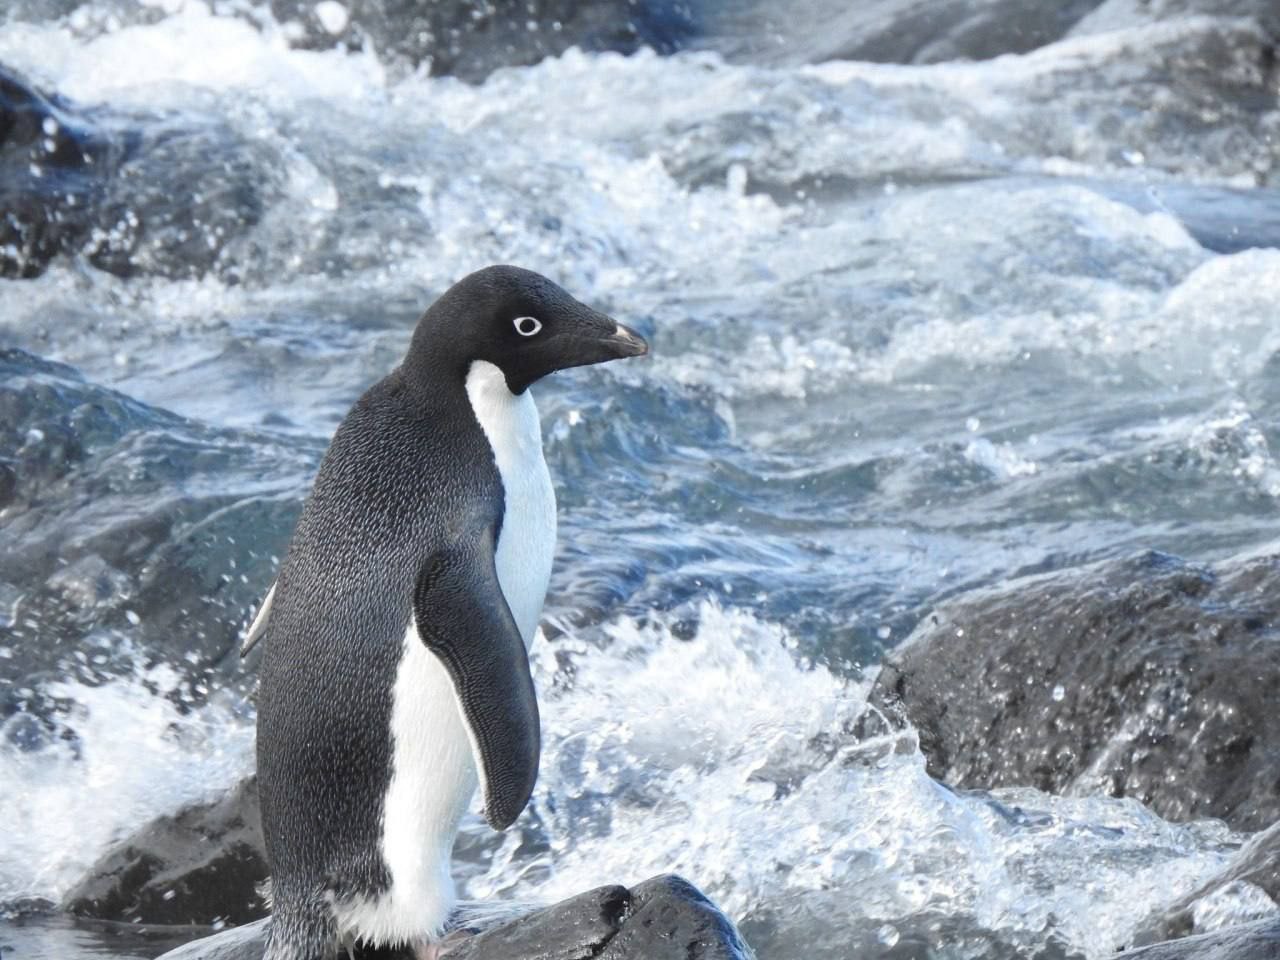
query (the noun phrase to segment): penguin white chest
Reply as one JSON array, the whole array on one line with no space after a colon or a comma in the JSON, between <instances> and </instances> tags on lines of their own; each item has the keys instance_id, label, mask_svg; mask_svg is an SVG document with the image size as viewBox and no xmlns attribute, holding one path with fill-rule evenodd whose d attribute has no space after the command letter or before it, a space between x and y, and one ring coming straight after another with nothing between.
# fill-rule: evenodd
<instances>
[{"instance_id":1,"label":"penguin white chest","mask_svg":"<svg viewBox=\"0 0 1280 960\"><path fill-rule=\"evenodd\" d=\"M549 580L556 538L556 505L554 491L543 454L539 414L529 390L517 397L510 392L500 368L483 361L473 362L466 381L468 397L493 453L504 491L504 513L496 551L496 568L500 586L528 647L536 630Z\"/></svg>"},{"instance_id":2,"label":"penguin white chest","mask_svg":"<svg viewBox=\"0 0 1280 960\"><path fill-rule=\"evenodd\" d=\"M383 809L382 854L391 876L391 889L376 901L340 905L336 913L341 932L381 943L423 942L439 935L455 899L449 864L457 827L477 787L478 779L470 738L450 678L440 661L426 649L412 621L407 630L393 694L391 733L393 744L392 774ZM503 486L505 508L495 556L499 584L527 647L531 643L540 617L551 570L556 532L556 502L541 444L540 420L531 395L511 395L501 371L489 363L475 362L465 383L469 400L491 448Z\"/></svg>"}]
</instances>

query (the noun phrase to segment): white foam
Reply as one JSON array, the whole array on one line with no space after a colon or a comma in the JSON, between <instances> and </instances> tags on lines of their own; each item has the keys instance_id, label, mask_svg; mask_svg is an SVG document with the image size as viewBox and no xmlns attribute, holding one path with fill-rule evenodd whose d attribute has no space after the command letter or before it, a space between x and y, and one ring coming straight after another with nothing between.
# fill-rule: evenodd
<instances>
[{"instance_id":1,"label":"white foam","mask_svg":"<svg viewBox=\"0 0 1280 960\"><path fill-rule=\"evenodd\" d=\"M666 623L614 622L604 647L562 639L540 660L540 688L563 690L544 705L547 745L536 809L547 825L550 852L530 862L518 835L505 841L486 874L469 882L470 895L558 898L604 882L630 883L673 870L700 884L737 917L773 917L780 942L805 942L812 909L845 935L935 914L966 914L1017 943L1039 944L1051 932L1092 958L1111 954L1150 909L1189 889L1229 856L1231 836L1220 824L1169 825L1132 800L1051 797L1030 789L997 791L1003 809L979 795L957 795L930 779L912 735L892 735L859 742L846 729L862 713L867 685L839 679L825 668L800 662L785 631L742 612L703 603L693 639L677 640ZM571 679L552 680L566 656L573 664Z\"/></svg>"},{"instance_id":2,"label":"white foam","mask_svg":"<svg viewBox=\"0 0 1280 960\"><path fill-rule=\"evenodd\" d=\"M183 0L179 10L153 24L126 26L81 41L60 22L40 24L12 23L0 30L0 59L39 81L52 84L61 94L89 103L107 100L119 105L190 107L193 91L252 93L252 98L282 105L317 99L358 102L385 87L385 73L375 54L291 49L281 30L260 30L240 17L215 15L203 0Z\"/></svg>"},{"instance_id":3,"label":"white foam","mask_svg":"<svg viewBox=\"0 0 1280 960\"><path fill-rule=\"evenodd\" d=\"M97 685L68 680L49 684L43 691L65 703L67 714L61 718L77 735L76 745L60 741L34 752L25 752L7 740L0 741L0 820L5 824L6 840L0 847L0 901L28 896L58 900L109 846L161 814L171 813L185 805L214 799L252 769L253 728L241 708L218 696L208 705L184 712L163 696L180 686L172 669L161 665L131 677Z\"/></svg>"}]
</instances>

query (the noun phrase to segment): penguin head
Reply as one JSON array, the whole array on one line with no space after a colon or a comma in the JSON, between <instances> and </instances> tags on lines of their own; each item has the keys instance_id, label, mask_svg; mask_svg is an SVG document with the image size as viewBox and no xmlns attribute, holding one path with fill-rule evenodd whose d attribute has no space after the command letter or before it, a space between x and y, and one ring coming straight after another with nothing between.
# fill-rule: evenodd
<instances>
[{"instance_id":1,"label":"penguin head","mask_svg":"<svg viewBox=\"0 0 1280 960\"><path fill-rule=\"evenodd\" d=\"M576 300L558 285L535 272L512 266L490 266L464 277L437 300L417 324L405 365L439 370L442 364L465 375L472 362L487 361L501 369L510 392L518 395L543 376L558 370L646 354L649 348L642 336Z\"/></svg>"}]
</instances>

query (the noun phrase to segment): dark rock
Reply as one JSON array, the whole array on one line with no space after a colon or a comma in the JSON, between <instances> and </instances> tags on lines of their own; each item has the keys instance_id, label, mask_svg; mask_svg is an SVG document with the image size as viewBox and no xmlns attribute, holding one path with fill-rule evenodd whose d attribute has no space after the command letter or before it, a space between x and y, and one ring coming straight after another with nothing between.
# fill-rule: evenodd
<instances>
[{"instance_id":1,"label":"dark rock","mask_svg":"<svg viewBox=\"0 0 1280 960\"><path fill-rule=\"evenodd\" d=\"M263 960L269 917L185 944L162 955L165 960Z\"/></svg>"},{"instance_id":2,"label":"dark rock","mask_svg":"<svg viewBox=\"0 0 1280 960\"><path fill-rule=\"evenodd\" d=\"M1170 22L1159 29L1140 29L1116 34L1105 43L1085 44L1032 75L1016 74L1010 82L1018 88L1017 126L1009 128L993 113L977 125L995 122L989 135L1024 155L1068 157L1090 165L1126 169L1135 164L1191 176L1215 174L1261 185L1274 178L1277 92L1274 74L1275 39L1251 19L1203 18ZM1079 120L1087 116L1094 143L1081 145Z\"/></svg>"},{"instance_id":3,"label":"dark rock","mask_svg":"<svg viewBox=\"0 0 1280 960\"><path fill-rule=\"evenodd\" d=\"M1185 939L1158 943L1116 955L1115 960L1280 960L1280 919L1267 919Z\"/></svg>"},{"instance_id":4,"label":"dark rock","mask_svg":"<svg viewBox=\"0 0 1280 960\"><path fill-rule=\"evenodd\" d=\"M0 458L12 478L3 515L6 543L0 555L0 587L15 655L0 662L0 723L16 713L34 711L44 724L51 704L20 693L45 675L100 680L136 670L138 653L167 661L195 680L217 670L224 678L239 675L238 641L241 623L275 576L272 555L283 551L320 450L316 443L203 426L84 381L73 369L18 351L0 351Z\"/></svg>"},{"instance_id":5,"label":"dark rock","mask_svg":"<svg viewBox=\"0 0 1280 960\"><path fill-rule=\"evenodd\" d=\"M0 208L0 277L39 276L57 256L83 254L96 267L118 275L155 274L171 277L198 277L214 270L228 280L238 279L242 252L238 244L260 221L270 201L280 196L282 165L271 148L238 135L225 122L187 111L180 117L137 114L77 105L55 95L46 95L15 73L0 66Z\"/></svg>"},{"instance_id":6,"label":"dark rock","mask_svg":"<svg viewBox=\"0 0 1280 960\"><path fill-rule=\"evenodd\" d=\"M456 0L444 3L422 3L417 0L344 0L345 15L326 24L319 14L324 7L309 0L272 0L271 9L278 22L299 26L302 46L321 49L341 43L353 49L371 45L380 52L416 65L429 62L432 74L456 76L469 81L480 81L498 67L530 65L575 46L588 51L633 52L645 46L666 54L675 51L695 32L695 0L608 0L588 4L570 0Z\"/></svg>"},{"instance_id":7,"label":"dark rock","mask_svg":"<svg viewBox=\"0 0 1280 960\"><path fill-rule=\"evenodd\" d=\"M803 0L786 4L714 4L704 15L708 45L724 51L731 59L775 63L821 62L831 60L857 60L898 63L930 63L959 59L985 59L1008 53L1024 53L1060 39L1103 0L877 0L856 4L830 0Z\"/></svg>"},{"instance_id":8,"label":"dark rock","mask_svg":"<svg viewBox=\"0 0 1280 960\"><path fill-rule=\"evenodd\" d=\"M1073 28L1072 35L1091 34L1109 30L1122 29L1195 16L1251 19L1274 37L1280 37L1280 6L1270 0L1105 0Z\"/></svg>"},{"instance_id":9,"label":"dark rock","mask_svg":"<svg viewBox=\"0 0 1280 960\"><path fill-rule=\"evenodd\" d=\"M1172 821L1217 816L1240 830L1259 830L1280 819L1280 714L1273 705L1280 678L1280 557L1261 557L1204 568L1153 552L1132 560L1042 576L955 600L939 609L884 663L871 703L907 717L917 730L932 776L964 788L1030 785L1052 793L1101 793L1138 798Z\"/></svg>"},{"instance_id":10,"label":"dark rock","mask_svg":"<svg viewBox=\"0 0 1280 960\"><path fill-rule=\"evenodd\" d=\"M15 73L0 67L0 210L0 277L31 277L40 274L53 257L78 249L87 240L104 178L109 177L124 152L124 143L103 133L66 102L44 95Z\"/></svg>"},{"instance_id":11,"label":"dark rock","mask_svg":"<svg viewBox=\"0 0 1280 960\"><path fill-rule=\"evenodd\" d=\"M150 924L245 924L165 954L171 960L260 960L266 933L264 904L258 892L267 874L255 778L249 778L220 800L157 819L103 857L64 899L62 907L82 917ZM621 886L603 886L463 939L449 950L449 960L667 960L739 960L752 956L732 923L704 895L682 878L669 875L653 878L629 890ZM390 960L386 951L365 951L364 960Z\"/></svg>"},{"instance_id":12,"label":"dark rock","mask_svg":"<svg viewBox=\"0 0 1280 960\"><path fill-rule=\"evenodd\" d=\"M730 920L693 885L674 874L650 879L632 889L630 909L618 933L599 956L603 960L735 960L752 955Z\"/></svg>"},{"instance_id":13,"label":"dark rock","mask_svg":"<svg viewBox=\"0 0 1280 960\"><path fill-rule=\"evenodd\" d=\"M651 879L629 891L619 886L601 887L517 919L460 942L446 953L448 960L709 960L748 960L754 955L741 939L731 921L690 883L670 874ZM260 960L265 945L266 925L264 921L196 941L165 954L161 960Z\"/></svg>"},{"instance_id":14,"label":"dark rock","mask_svg":"<svg viewBox=\"0 0 1280 960\"><path fill-rule=\"evenodd\" d=\"M153 924L181 924L244 923L261 917L267 910L256 889L267 876L255 778L248 779L218 802L189 808L174 816L160 817L103 857L65 897L63 907L81 916Z\"/></svg>"},{"instance_id":15,"label":"dark rock","mask_svg":"<svg viewBox=\"0 0 1280 960\"><path fill-rule=\"evenodd\" d=\"M602 948L616 936L632 904L632 893L622 886L605 886L579 895L554 906L500 926L463 941L449 953L450 960L543 960L571 960L599 956Z\"/></svg>"},{"instance_id":16,"label":"dark rock","mask_svg":"<svg viewBox=\"0 0 1280 960\"><path fill-rule=\"evenodd\" d=\"M918 85L847 80L834 98L822 82L794 77L818 112L816 120L775 101L768 114L732 109L670 121L662 131L642 134L644 147L660 156L673 177L687 184L724 183L730 164L749 156L751 188L786 198L801 189L831 196L895 179L939 180L988 176L987 186L1023 168L1042 169L1046 157L1062 157L1091 170L1083 185L1140 207L1174 213L1215 251L1270 243L1276 236L1276 206L1262 190L1200 192L1194 184L1150 189L1132 185L1134 167L1172 173L1178 180L1263 185L1275 179L1280 128L1273 38L1250 19L1196 18L1057 46L1001 69L962 71L984 94L959 87L953 95L932 71L920 76ZM856 149L862 122L860 101L870 115L887 108L926 127L946 122L994 149L966 149L960 158L917 160ZM812 133L815 121L850 147L837 154L814 148ZM1101 183L1102 171L1125 172Z\"/></svg>"},{"instance_id":17,"label":"dark rock","mask_svg":"<svg viewBox=\"0 0 1280 960\"><path fill-rule=\"evenodd\" d=\"M1203 932L1196 927L1196 907L1208 898L1235 884L1251 884L1280 905L1280 822L1254 836L1222 870L1196 889L1166 908L1143 924L1133 940L1138 945L1183 937Z\"/></svg>"},{"instance_id":18,"label":"dark rock","mask_svg":"<svg viewBox=\"0 0 1280 960\"><path fill-rule=\"evenodd\" d=\"M0 510L6 508L14 499L17 489L17 477L12 466L8 463L0 461Z\"/></svg>"},{"instance_id":19,"label":"dark rock","mask_svg":"<svg viewBox=\"0 0 1280 960\"><path fill-rule=\"evenodd\" d=\"M93 266L119 276L156 275L174 278L197 278L213 272L229 282L243 279L244 252L241 247L264 216L270 203L283 195L283 166L274 150L260 142L250 142L221 120L188 111L177 117L113 117L115 124L127 124L129 148L121 162L102 178L101 190L91 211L92 230L83 251Z\"/></svg>"}]
</instances>

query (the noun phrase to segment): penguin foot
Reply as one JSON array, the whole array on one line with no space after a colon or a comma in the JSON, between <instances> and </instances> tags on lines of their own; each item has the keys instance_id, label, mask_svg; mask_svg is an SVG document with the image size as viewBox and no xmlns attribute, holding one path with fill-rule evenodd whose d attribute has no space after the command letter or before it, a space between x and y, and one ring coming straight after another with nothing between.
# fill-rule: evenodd
<instances>
[{"instance_id":1,"label":"penguin foot","mask_svg":"<svg viewBox=\"0 0 1280 960\"><path fill-rule=\"evenodd\" d=\"M466 930L455 930L440 940L416 947L414 952L416 960L444 960L450 952L462 942L475 934Z\"/></svg>"}]
</instances>

